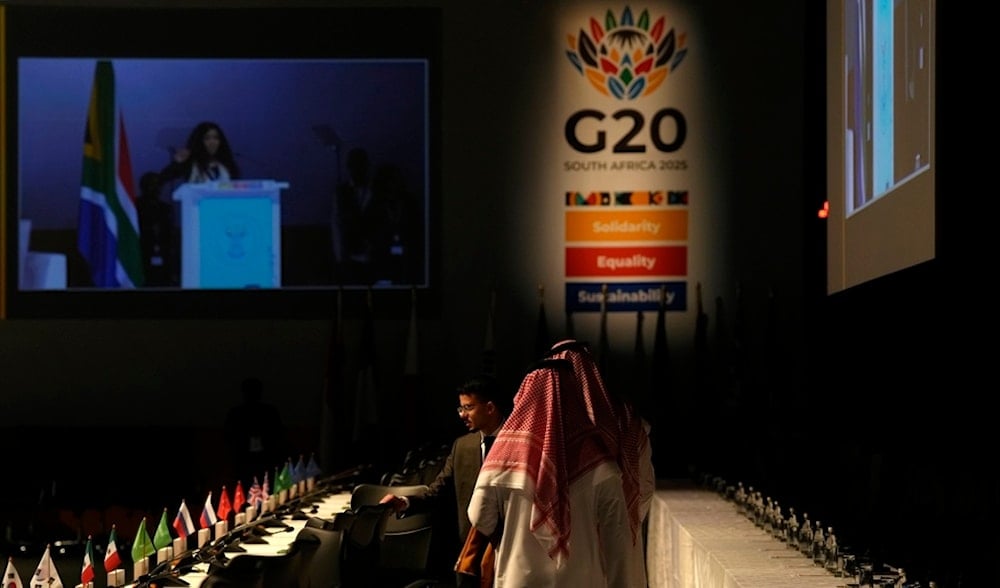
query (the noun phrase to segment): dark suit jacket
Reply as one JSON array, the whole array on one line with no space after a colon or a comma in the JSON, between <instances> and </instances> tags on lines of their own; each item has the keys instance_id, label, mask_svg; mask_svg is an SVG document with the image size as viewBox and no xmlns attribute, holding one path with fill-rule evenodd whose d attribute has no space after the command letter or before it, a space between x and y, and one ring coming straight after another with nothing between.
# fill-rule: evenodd
<instances>
[{"instance_id":1,"label":"dark suit jacket","mask_svg":"<svg viewBox=\"0 0 1000 588\"><path fill-rule=\"evenodd\" d=\"M426 508L425 502L447 492L452 484L456 501L458 528L458 546L463 544L471 527L467 511L482 463L481 445L482 441L482 433L475 431L457 438L442 468L436 477L429 485L428 490L423 497L410 497L411 508Z\"/></svg>"}]
</instances>

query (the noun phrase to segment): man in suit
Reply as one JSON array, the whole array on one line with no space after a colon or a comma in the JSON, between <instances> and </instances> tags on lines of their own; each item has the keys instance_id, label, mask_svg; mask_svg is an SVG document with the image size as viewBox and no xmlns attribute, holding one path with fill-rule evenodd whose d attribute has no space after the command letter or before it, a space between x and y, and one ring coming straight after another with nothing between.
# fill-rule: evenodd
<instances>
[{"instance_id":1,"label":"man in suit","mask_svg":"<svg viewBox=\"0 0 1000 588\"><path fill-rule=\"evenodd\" d=\"M468 380L458 387L458 415L470 432L459 437L455 440L443 466L423 495L406 497L387 494L380 502L392 504L397 513L404 517L407 511L430 508L432 502L442 495L454 494L457 519L457 543L450 553L456 556L468 536L471 525L467 510L483 460L491 445L496 432L504 421L505 413L500 404L492 378L479 377Z\"/></svg>"}]
</instances>

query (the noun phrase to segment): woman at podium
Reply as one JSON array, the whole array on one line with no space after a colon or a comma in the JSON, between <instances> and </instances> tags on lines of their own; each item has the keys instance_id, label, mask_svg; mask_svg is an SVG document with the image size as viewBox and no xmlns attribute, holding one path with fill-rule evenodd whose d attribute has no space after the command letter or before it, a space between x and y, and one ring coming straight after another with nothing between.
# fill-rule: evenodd
<instances>
[{"instance_id":1,"label":"woman at podium","mask_svg":"<svg viewBox=\"0 0 1000 588\"><path fill-rule=\"evenodd\" d=\"M168 201L176 201L176 193L179 187L189 184L201 184L207 187L209 182L224 182L241 179L240 169L225 133L217 122L201 121L191 131L183 148L171 149L173 154L170 163L159 172L160 196ZM173 216L181 222L172 229L170 257L178 278L173 285L179 285L183 288L206 287L210 284L202 279L200 268L206 268L206 251L200 248L198 238L200 225L192 224L187 207L179 205ZM244 276L215 276L220 282L211 284L217 287L245 287L249 284L272 285L281 281L270 276L277 271L260 270L264 275ZM233 243L236 248L244 245L241 241ZM189 233L185 237L185 227Z\"/></svg>"},{"instance_id":2,"label":"woman at podium","mask_svg":"<svg viewBox=\"0 0 1000 588\"><path fill-rule=\"evenodd\" d=\"M197 124L191 132L186 142L186 146L173 151L172 160L160 173L161 182L165 183L179 179L183 182L196 183L221 180L232 180L240 178L240 171L225 133L217 123L210 121L204 121Z\"/></svg>"}]
</instances>

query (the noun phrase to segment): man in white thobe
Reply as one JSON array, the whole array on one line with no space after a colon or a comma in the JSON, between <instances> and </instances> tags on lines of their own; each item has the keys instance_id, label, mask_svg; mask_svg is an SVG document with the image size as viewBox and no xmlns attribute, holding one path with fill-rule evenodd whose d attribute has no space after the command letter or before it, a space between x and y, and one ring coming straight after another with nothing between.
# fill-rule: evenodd
<instances>
[{"instance_id":1,"label":"man in white thobe","mask_svg":"<svg viewBox=\"0 0 1000 588\"><path fill-rule=\"evenodd\" d=\"M498 433L491 451L483 465L468 511L474 527L486 535L499 534L494 565L494 588L532 588L571 586L578 588L632 587L629 571L633 546L627 501L616 456L590 418L570 361L562 359L545 360L524 377L515 399L513 411Z\"/></svg>"}]
</instances>

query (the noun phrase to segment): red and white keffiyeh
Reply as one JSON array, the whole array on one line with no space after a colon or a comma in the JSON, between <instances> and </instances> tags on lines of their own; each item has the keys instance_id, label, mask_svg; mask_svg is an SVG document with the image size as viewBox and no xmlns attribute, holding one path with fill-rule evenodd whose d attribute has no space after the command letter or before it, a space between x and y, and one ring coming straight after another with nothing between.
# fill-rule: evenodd
<instances>
[{"instance_id":1,"label":"red and white keffiyeh","mask_svg":"<svg viewBox=\"0 0 1000 588\"><path fill-rule=\"evenodd\" d=\"M514 407L501 428L480 472L479 486L498 486L520 490L530 497L533 503L531 531L546 548L549 556L555 559L569 556L568 546L571 528L569 488L575 480L601 463L615 459L589 416L571 362L559 358L542 361L525 376L514 399Z\"/></svg>"},{"instance_id":2,"label":"red and white keffiyeh","mask_svg":"<svg viewBox=\"0 0 1000 588\"><path fill-rule=\"evenodd\" d=\"M640 476L639 455L647 434L642 422L631 405L619 396L612 396L606 387L595 360L586 344L575 340L563 340L550 349L549 357L568 360L572 363L575 376L582 390L585 405L590 419L600 432L610 450L615 457L622 474L624 491L631 528L633 543L638 540L640 520Z\"/></svg>"}]
</instances>

